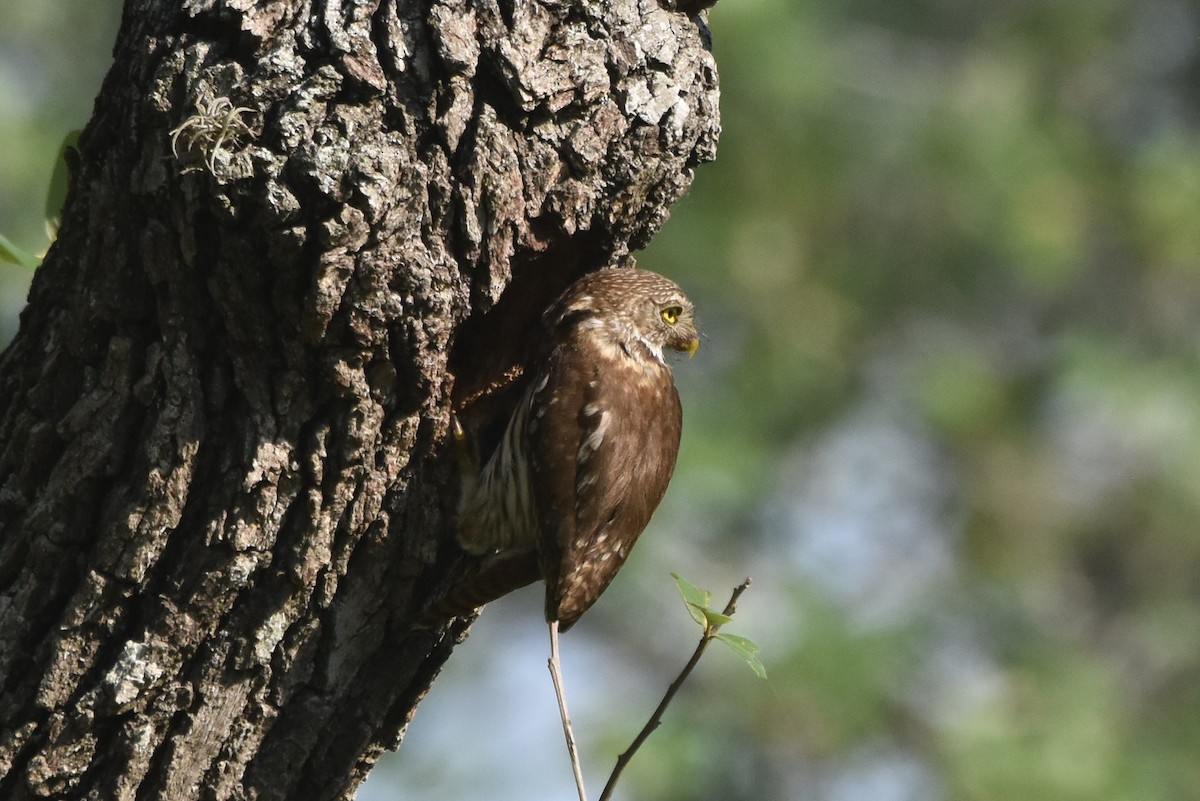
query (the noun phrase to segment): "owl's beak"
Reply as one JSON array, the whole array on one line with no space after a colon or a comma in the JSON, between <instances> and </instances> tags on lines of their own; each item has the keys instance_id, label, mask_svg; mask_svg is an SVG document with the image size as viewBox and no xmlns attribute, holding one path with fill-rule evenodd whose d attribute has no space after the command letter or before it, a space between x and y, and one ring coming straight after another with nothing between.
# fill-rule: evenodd
<instances>
[{"instance_id":1,"label":"owl's beak","mask_svg":"<svg viewBox=\"0 0 1200 801\"><path fill-rule=\"evenodd\" d=\"M689 358L694 357L700 346L700 341L699 337L693 337L687 344L685 348L686 352L689 354Z\"/></svg>"}]
</instances>

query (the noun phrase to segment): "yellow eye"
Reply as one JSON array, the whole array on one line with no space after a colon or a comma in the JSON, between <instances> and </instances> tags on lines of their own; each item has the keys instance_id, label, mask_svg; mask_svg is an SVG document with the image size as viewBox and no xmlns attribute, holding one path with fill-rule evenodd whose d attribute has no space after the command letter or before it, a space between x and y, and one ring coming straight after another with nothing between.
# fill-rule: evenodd
<instances>
[{"instance_id":1,"label":"yellow eye","mask_svg":"<svg viewBox=\"0 0 1200 801\"><path fill-rule=\"evenodd\" d=\"M670 306L662 309L661 314L663 321L670 325L675 325L679 317L682 312L682 308L678 306Z\"/></svg>"}]
</instances>

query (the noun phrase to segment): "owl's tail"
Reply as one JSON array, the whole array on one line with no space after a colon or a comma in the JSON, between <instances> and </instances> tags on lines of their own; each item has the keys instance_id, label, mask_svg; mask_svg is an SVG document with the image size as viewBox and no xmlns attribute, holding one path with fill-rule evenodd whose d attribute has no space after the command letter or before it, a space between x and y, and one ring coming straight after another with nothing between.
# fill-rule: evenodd
<instances>
[{"instance_id":1,"label":"owl's tail","mask_svg":"<svg viewBox=\"0 0 1200 801\"><path fill-rule=\"evenodd\" d=\"M542 578L536 552L530 551L499 556L483 565L478 571L468 576L440 599L434 602L421 613L414 624L414 628L432 628L448 622L452 618L472 614L476 609L515 590L528 585Z\"/></svg>"}]
</instances>

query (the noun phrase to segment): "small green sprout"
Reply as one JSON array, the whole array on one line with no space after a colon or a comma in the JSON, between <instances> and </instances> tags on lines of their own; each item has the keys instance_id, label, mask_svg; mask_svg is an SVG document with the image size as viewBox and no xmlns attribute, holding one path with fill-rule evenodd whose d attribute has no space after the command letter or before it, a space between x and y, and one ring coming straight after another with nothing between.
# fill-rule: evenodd
<instances>
[{"instance_id":1,"label":"small green sprout","mask_svg":"<svg viewBox=\"0 0 1200 801\"><path fill-rule=\"evenodd\" d=\"M720 631L721 627L732 621L733 599L723 612L711 608L712 594L693 585L676 573L672 573L678 590L691 616L704 630L703 640L717 639L723 643L744 660L758 678L766 678L765 667L758 656L760 649L758 645L750 639Z\"/></svg>"}]
</instances>

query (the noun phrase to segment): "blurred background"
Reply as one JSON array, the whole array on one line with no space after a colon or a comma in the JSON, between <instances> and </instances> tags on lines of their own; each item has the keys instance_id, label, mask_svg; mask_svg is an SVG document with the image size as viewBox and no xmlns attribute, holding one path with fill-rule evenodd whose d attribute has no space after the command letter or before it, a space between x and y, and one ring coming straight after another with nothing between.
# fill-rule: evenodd
<instances>
[{"instance_id":1,"label":"blurred background","mask_svg":"<svg viewBox=\"0 0 1200 801\"><path fill-rule=\"evenodd\" d=\"M713 591L718 607L745 575L755 578L729 631L757 640L770 677L762 682L735 655L715 645L621 782L624 800L1071 801L1200 798L1200 63L1200 1L1169 0L723 0L709 15L722 82L724 132L718 163L706 165L641 264L676 278L696 300L706 338L699 356L676 366L687 422L677 475L661 510L611 591L564 640L564 667L592 797L689 654L699 633L676 596L671 570ZM422 705L401 751L381 761L359 800L566 799L574 795L549 679L539 590L531 588L490 606ZM0 232L32 252L44 247L43 196L62 135L84 124L110 55L117 3L0 1ZM0 264L0 342L12 337L29 273Z\"/></svg>"}]
</instances>

